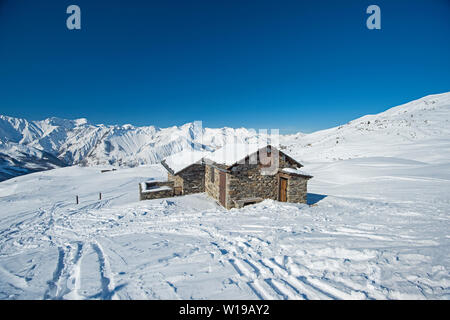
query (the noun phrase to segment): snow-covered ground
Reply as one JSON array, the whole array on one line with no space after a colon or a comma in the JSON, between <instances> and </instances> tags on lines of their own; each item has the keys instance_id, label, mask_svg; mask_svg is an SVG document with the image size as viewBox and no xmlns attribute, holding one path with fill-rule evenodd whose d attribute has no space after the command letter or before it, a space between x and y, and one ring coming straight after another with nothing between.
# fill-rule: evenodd
<instances>
[{"instance_id":1,"label":"snow-covered ground","mask_svg":"<svg viewBox=\"0 0 450 320\"><path fill-rule=\"evenodd\" d=\"M138 202L138 182L165 179L167 174L161 165L150 165L101 173L107 166L81 167L73 166L25 175L0 182L0 299L399 299L450 299L450 93L423 98L376 115L363 117L338 127L306 135L300 134L281 137L282 148L305 164L304 170L314 176L308 183L308 204L292 204L267 201L241 209L225 210L204 194ZM39 126L7 119L13 126L6 126L10 141L20 132L16 140L35 135L45 142L49 135L58 137L59 129L44 130ZM237 131L204 129L210 146L219 146L228 135L236 135ZM188 126L171 129L183 136L200 137ZM171 154L182 145L173 144L170 139L160 145ZM85 126L84 121L64 125L70 128ZM135 157L137 153L129 152L124 151L123 157ZM100 157L107 163L111 153L106 152ZM107 141L115 141L117 135L113 135ZM77 194L81 203L74 203Z\"/></svg>"},{"instance_id":2,"label":"snow-covered ground","mask_svg":"<svg viewBox=\"0 0 450 320\"><path fill-rule=\"evenodd\" d=\"M450 213L450 165L436 166L393 158L366 158L305 166L315 175L310 184L308 199L310 206L267 201L240 209L227 211L203 194L138 202L138 182L151 179L164 179L164 170L158 165L99 173L104 167L70 167L26 175L0 183L0 299L7 299L329 299L450 299ZM75 195L79 195L80 205L75 205ZM104 199L97 200L99 191Z\"/></svg>"}]
</instances>

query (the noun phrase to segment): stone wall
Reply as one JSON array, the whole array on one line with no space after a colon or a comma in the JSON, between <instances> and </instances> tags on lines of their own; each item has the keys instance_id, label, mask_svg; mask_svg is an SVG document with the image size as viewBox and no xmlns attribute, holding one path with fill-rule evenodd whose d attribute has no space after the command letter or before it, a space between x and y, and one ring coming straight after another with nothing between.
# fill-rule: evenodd
<instances>
[{"instance_id":1,"label":"stone wall","mask_svg":"<svg viewBox=\"0 0 450 320\"><path fill-rule=\"evenodd\" d=\"M279 184L279 178L278 174L268 175L261 174L261 167L258 154L258 164L245 164L238 164L233 167L230 174L227 174L227 209L236 207L235 200L239 200L247 198L257 198L278 200ZM278 169L283 168L297 168L297 164L286 157L279 153ZM294 184L292 190L293 195L292 198L295 198Z\"/></svg>"},{"instance_id":2,"label":"stone wall","mask_svg":"<svg viewBox=\"0 0 450 320\"><path fill-rule=\"evenodd\" d=\"M169 171L168 173L168 181L173 182L174 187L183 187L183 180L180 176L176 175L172 175Z\"/></svg>"},{"instance_id":3,"label":"stone wall","mask_svg":"<svg viewBox=\"0 0 450 320\"><path fill-rule=\"evenodd\" d=\"M218 201L219 201L219 170L218 170L213 167L209 165L206 165L205 168L205 181L204 179L205 185L205 190L208 195L214 199ZM211 176L213 169L214 171L214 180L215 181L211 182Z\"/></svg>"},{"instance_id":4,"label":"stone wall","mask_svg":"<svg viewBox=\"0 0 450 320\"><path fill-rule=\"evenodd\" d=\"M280 169L285 168L291 168L296 169L298 166L295 162L291 161L288 157L284 157L280 152L279 157L279 167Z\"/></svg>"},{"instance_id":5,"label":"stone wall","mask_svg":"<svg viewBox=\"0 0 450 320\"><path fill-rule=\"evenodd\" d=\"M173 197L174 193L173 187L174 185L172 181L163 181L165 182L157 181L153 181L151 182L147 182L139 183L139 200L146 200L157 199L162 198ZM142 184L147 184L146 189L163 187L167 187L170 189L165 189L151 192L147 192L143 190L143 188Z\"/></svg>"},{"instance_id":6,"label":"stone wall","mask_svg":"<svg viewBox=\"0 0 450 320\"><path fill-rule=\"evenodd\" d=\"M288 179L287 192L287 202L300 203L307 203L307 185L308 179L304 177L294 175L290 175Z\"/></svg>"},{"instance_id":7,"label":"stone wall","mask_svg":"<svg viewBox=\"0 0 450 320\"><path fill-rule=\"evenodd\" d=\"M256 198L278 200L279 186L279 174L269 175L265 175L261 174L261 167L258 154L258 164L249 164L248 161L244 164L237 164L232 167L230 172L226 174L226 209L238 207L236 200ZM302 202L306 201L306 186L307 180L297 176L288 176L287 197L287 201L292 202ZM219 180L219 170L210 165L206 165L205 172L205 190L208 195L219 202ZM284 168L297 168L298 165L287 157L284 157L280 152L279 157L279 169ZM211 181L211 171L215 169L214 181Z\"/></svg>"},{"instance_id":8,"label":"stone wall","mask_svg":"<svg viewBox=\"0 0 450 320\"><path fill-rule=\"evenodd\" d=\"M178 174L181 178L183 182L182 189L182 194L185 195L195 193L200 193L205 191L205 164L194 164L182 171Z\"/></svg>"},{"instance_id":9,"label":"stone wall","mask_svg":"<svg viewBox=\"0 0 450 320\"><path fill-rule=\"evenodd\" d=\"M184 195L195 193L200 193L205 191L205 166L202 164L194 164L174 175L168 172L168 180L173 182L175 187L181 188L181 194Z\"/></svg>"},{"instance_id":10,"label":"stone wall","mask_svg":"<svg viewBox=\"0 0 450 320\"><path fill-rule=\"evenodd\" d=\"M278 175L261 175L260 166L258 165L240 164L233 167L231 173L227 175L227 208L237 207L234 200L239 200L247 198L257 198L278 200Z\"/></svg>"}]
</instances>

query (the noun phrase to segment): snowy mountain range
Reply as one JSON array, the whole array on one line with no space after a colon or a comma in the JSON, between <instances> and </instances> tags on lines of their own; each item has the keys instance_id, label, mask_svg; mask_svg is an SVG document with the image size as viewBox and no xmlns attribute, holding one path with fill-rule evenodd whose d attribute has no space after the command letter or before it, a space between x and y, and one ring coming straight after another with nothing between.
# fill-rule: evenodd
<instances>
[{"instance_id":1,"label":"snowy mountain range","mask_svg":"<svg viewBox=\"0 0 450 320\"><path fill-rule=\"evenodd\" d=\"M137 127L130 125L97 125L89 123L86 119L69 120L56 118L51 118L39 121L32 121L0 115L0 181L22 174L71 165L94 165L135 166L157 163L166 157L187 148L214 150L224 145L228 141L247 142L258 134L248 129L221 128L217 129L203 128L196 123L189 123L178 127L160 128L153 126ZM391 109L376 115L367 115L341 126L308 134L299 133L279 137L282 147L302 161L329 161L367 156L399 156L408 151L408 146L415 146L419 143L432 144L450 151L450 92L437 95L431 95ZM419 153L411 156L419 161L441 161L440 153Z\"/></svg>"},{"instance_id":2,"label":"snowy mountain range","mask_svg":"<svg viewBox=\"0 0 450 320\"><path fill-rule=\"evenodd\" d=\"M229 128L214 129L204 128L197 122L189 123L179 127L159 128L153 126L137 127L130 125L117 126L93 125L85 119L70 120L55 118L51 118L40 121L31 121L0 115L0 181L17 175L69 165L108 165L134 167L139 165L159 163L163 158L188 148L214 150L224 145L228 138L243 144L255 136L255 132L244 128L237 129Z\"/></svg>"}]
</instances>

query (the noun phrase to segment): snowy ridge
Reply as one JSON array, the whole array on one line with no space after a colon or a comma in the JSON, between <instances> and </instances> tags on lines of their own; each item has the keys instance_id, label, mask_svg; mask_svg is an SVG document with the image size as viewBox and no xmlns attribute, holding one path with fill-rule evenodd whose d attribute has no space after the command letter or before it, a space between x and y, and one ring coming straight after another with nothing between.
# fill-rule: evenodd
<instances>
[{"instance_id":1,"label":"snowy ridge","mask_svg":"<svg viewBox=\"0 0 450 320\"><path fill-rule=\"evenodd\" d=\"M337 127L301 136L285 136L281 141L293 155L308 161L329 161L372 156L389 156L404 157L420 161L442 162L448 160L441 156L442 152L433 154L420 152L414 154L417 144L434 145L438 149L450 150L450 92L436 95L432 95L389 109L384 112L374 115L367 115Z\"/></svg>"}]
</instances>

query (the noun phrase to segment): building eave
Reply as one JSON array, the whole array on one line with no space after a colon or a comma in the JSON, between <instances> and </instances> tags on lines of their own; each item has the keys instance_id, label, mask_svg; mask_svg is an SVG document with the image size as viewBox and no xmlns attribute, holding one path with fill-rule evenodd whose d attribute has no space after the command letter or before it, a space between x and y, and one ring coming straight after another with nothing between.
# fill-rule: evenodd
<instances>
[{"instance_id":1,"label":"building eave","mask_svg":"<svg viewBox=\"0 0 450 320\"><path fill-rule=\"evenodd\" d=\"M171 169L165 161L164 159L162 162L161 160L161 164L170 174L175 175L175 173L172 168Z\"/></svg>"}]
</instances>

